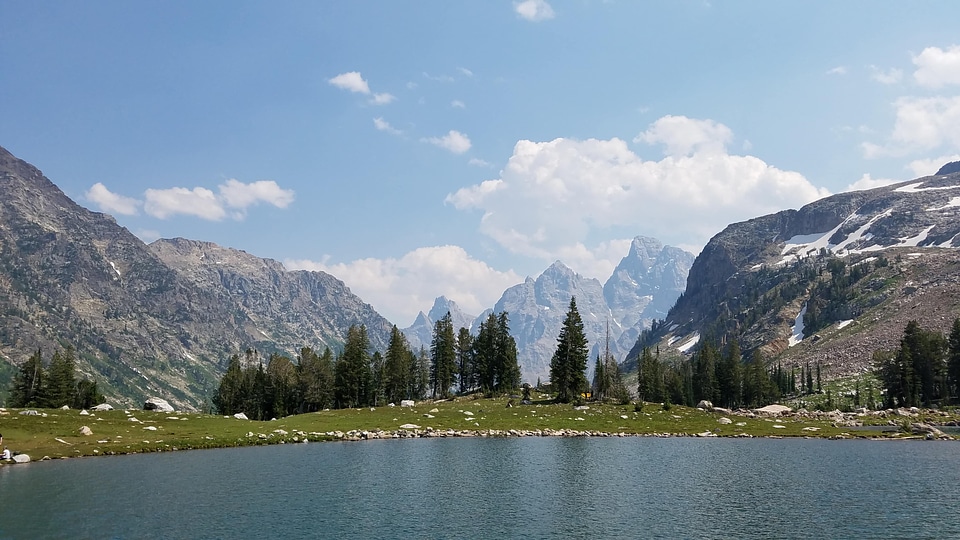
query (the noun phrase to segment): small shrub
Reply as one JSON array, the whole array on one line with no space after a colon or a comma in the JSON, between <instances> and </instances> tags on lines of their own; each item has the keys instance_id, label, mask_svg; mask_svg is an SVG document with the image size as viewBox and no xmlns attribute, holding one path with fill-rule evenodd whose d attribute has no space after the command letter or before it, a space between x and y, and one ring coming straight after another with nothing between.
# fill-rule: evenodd
<instances>
[{"instance_id":1,"label":"small shrub","mask_svg":"<svg viewBox=\"0 0 960 540\"><path fill-rule=\"evenodd\" d=\"M662 408L665 411L669 411L672 409L672 405L669 400L668 400L663 403Z\"/></svg>"},{"instance_id":2,"label":"small shrub","mask_svg":"<svg viewBox=\"0 0 960 540\"><path fill-rule=\"evenodd\" d=\"M637 401L639 402L634 402L634 412L642 412L643 408L643 402L641 401Z\"/></svg>"}]
</instances>

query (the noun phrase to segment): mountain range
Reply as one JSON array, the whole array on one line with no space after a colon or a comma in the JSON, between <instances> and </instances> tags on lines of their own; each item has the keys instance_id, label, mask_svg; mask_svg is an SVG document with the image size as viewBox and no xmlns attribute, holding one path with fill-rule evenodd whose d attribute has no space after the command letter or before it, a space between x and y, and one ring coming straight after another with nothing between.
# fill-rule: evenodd
<instances>
[{"instance_id":1,"label":"mountain range","mask_svg":"<svg viewBox=\"0 0 960 540\"><path fill-rule=\"evenodd\" d=\"M517 344L523 379L531 383L548 380L550 360L556 348L557 339L571 299L575 297L593 359L609 346L609 352L616 358L623 358L636 341L642 330L649 328L654 319L663 318L684 289L688 271L694 259L693 255L681 249L664 245L656 239L638 236L631 243L630 249L603 285L596 279L583 277L558 260L535 278L528 277L524 282L508 288L492 308L493 313L508 312L511 332ZM434 322L450 311L455 328L466 327L476 331L491 309L474 318L463 313L453 301L440 296L428 314L421 312L412 326L403 331L414 348L422 345L429 348Z\"/></svg>"},{"instance_id":2,"label":"mountain range","mask_svg":"<svg viewBox=\"0 0 960 540\"><path fill-rule=\"evenodd\" d=\"M646 237L637 237L606 283L581 276L559 261L508 289L490 309L476 316L463 312L453 300L441 297L404 332L414 348L429 347L433 323L449 311L456 327L470 327L474 332L489 312L508 312L525 381L546 380L557 336L571 297L575 296L594 358L607 346L629 372L643 347L657 347L665 357L687 355L704 339L737 339L747 355L754 351L779 362L823 364L826 378L864 372L874 350L895 348L907 320L917 320L926 328L945 331L960 313L960 163L952 163L934 175L875 189L834 195L806 205L730 225L713 237L697 257ZM385 351L392 325L336 278L323 272L288 271L278 262L207 242L177 238L144 243L108 215L87 210L70 199L36 168L0 148L0 355L0 386L6 388L15 367L40 348L47 359L55 348L75 347L80 375L95 379L113 403L135 405L157 395L184 409L204 408L231 356L249 349L295 355L301 346L339 350L350 325L365 324L373 349Z\"/></svg>"},{"instance_id":3,"label":"mountain range","mask_svg":"<svg viewBox=\"0 0 960 540\"><path fill-rule=\"evenodd\" d=\"M54 348L76 347L79 373L98 381L102 391L113 401L132 404L159 394L181 408L201 408L207 402L231 355L252 348L264 354L276 351L294 353L302 346L338 348L350 324L365 324L373 347L385 348L391 324L334 277L321 272L287 271L279 263L208 243L180 239L160 240L148 245L104 214L90 211L76 204L34 167L0 148L0 289L0 358L6 366L17 365L40 348L48 359Z\"/></svg>"}]
</instances>

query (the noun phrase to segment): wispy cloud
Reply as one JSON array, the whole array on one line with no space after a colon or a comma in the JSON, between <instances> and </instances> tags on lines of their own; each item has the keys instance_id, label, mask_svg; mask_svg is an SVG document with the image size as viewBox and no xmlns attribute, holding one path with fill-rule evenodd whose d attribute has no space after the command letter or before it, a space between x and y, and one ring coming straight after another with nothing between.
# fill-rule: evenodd
<instances>
[{"instance_id":1,"label":"wispy cloud","mask_svg":"<svg viewBox=\"0 0 960 540\"><path fill-rule=\"evenodd\" d=\"M888 70L884 70L873 65L870 66L871 72L871 78L881 84L890 85L898 83L902 80L903 74L902 70L894 68Z\"/></svg>"},{"instance_id":2,"label":"wispy cloud","mask_svg":"<svg viewBox=\"0 0 960 540\"><path fill-rule=\"evenodd\" d=\"M469 78L472 78L475 74L470 70L466 68L462 67L458 67L457 69L460 73Z\"/></svg>"},{"instance_id":3,"label":"wispy cloud","mask_svg":"<svg viewBox=\"0 0 960 540\"><path fill-rule=\"evenodd\" d=\"M523 2L514 2L514 10L523 19L534 22L538 22L554 18L555 14L554 10L546 0L524 0Z\"/></svg>"},{"instance_id":4,"label":"wispy cloud","mask_svg":"<svg viewBox=\"0 0 960 540\"><path fill-rule=\"evenodd\" d=\"M493 166L493 164L485 160L478 158L472 158L468 161L468 165L476 167L480 167L489 168Z\"/></svg>"},{"instance_id":5,"label":"wispy cloud","mask_svg":"<svg viewBox=\"0 0 960 540\"><path fill-rule=\"evenodd\" d=\"M453 100L450 105L452 106L450 107L464 109L467 107L463 101L459 100Z\"/></svg>"},{"instance_id":6,"label":"wispy cloud","mask_svg":"<svg viewBox=\"0 0 960 540\"><path fill-rule=\"evenodd\" d=\"M826 71L826 75L845 75L848 71L845 66L837 66Z\"/></svg>"},{"instance_id":7,"label":"wispy cloud","mask_svg":"<svg viewBox=\"0 0 960 540\"><path fill-rule=\"evenodd\" d=\"M471 148L471 141L467 135L454 130L452 130L442 137L432 137L420 139L424 142L426 142L447 150L455 154L463 154Z\"/></svg>"},{"instance_id":8,"label":"wispy cloud","mask_svg":"<svg viewBox=\"0 0 960 540\"><path fill-rule=\"evenodd\" d=\"M381 117L373 118L373 122L377 130L389 133L395 135L401 135L402 131L393 127L385 120Z\"/></svg>"},{"instance_id":9,"label":"wispy cloud","mask_svg":"<svg viewBox=\"0 0 960 540\"><path fill-rule=\"evenodd\" d=\"M388 104L396 100L396 97L391 94L387 93L376 93L371 100L371 103L377 105L383 105Z\"/></svg>"}]
</instances>

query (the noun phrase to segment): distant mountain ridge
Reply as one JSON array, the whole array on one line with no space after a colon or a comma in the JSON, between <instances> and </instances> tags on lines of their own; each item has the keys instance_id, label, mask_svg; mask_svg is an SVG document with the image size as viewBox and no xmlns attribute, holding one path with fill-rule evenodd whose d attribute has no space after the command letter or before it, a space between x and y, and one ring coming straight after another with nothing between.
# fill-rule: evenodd
<instances>
[{"instance_id":1,"label":"distant mountain ridge","mask_svg":"<svg viewBox=\"0 0 960 540\"><path fill-rule=\"evenodd\" d=\"M606 335L609 327L611 354L620 359L630 350L642 330L649 328L653 320L664 317L682 291L695 256L678 248L664 245L656 239L639 236L632 241L630 249L604 284L593 278L585 278L559 261L554 262L536 278L528 277L524 282L507 288L494 306L475 318L472 324L460 324L454 316L455 328L468 327L474 332L491 311L509 313L511 333L516 341L523 379L532 384L538 380L549 381L549 364L571 297L575 297L590 345L592 358L606 348ZM446 312L447 306L456 304L441 296L428 316L421 313L413 325L404 331L411 343L421 343L428 347L432 336L432 323Z\"/></svg>"},{"instance_id":2,"label":"distant mountain ridge","mask_svg":"<svg viewBox=\"0 0 960 540\"><path fill-rule=\"evenodd\" d=\"M373 345L384 347L389 335L390 323L352 293L341 281L321 272L288 272L279 263L208 243L179 239L158 241L148 246L106 214L91 212L72 201L36 168L0 148L0 293L0 361L17 365L40 347L48 359L54 348L77 347L79 372L96 380L110 399L134 405L149 396L160 395L182 408L201 408L209 397L229 356L253 346L265 353L275 350L293 354L302 346L335 346L342 341L350 324L366 324Z\"/></svg>"}]
</instances>

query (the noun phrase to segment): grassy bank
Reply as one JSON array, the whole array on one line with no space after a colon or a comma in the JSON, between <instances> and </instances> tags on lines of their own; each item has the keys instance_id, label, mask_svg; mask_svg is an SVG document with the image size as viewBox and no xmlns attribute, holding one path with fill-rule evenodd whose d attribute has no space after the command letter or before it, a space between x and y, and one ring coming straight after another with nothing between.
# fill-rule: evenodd
<instances>
[{"instance_id":1,"label":"grassy bank","mask_svg":"<svg viewBox=\"0 0 960 540\"><path fill-rule=\"evenodd\" d=\"M788 418L751 418L707 412L697 409L675 406L666 411L660 404L647 403L639 413L633 405L589 404L587 410L576 410L571 406L542 401L530 405L507 407L507 399L467 399L441 402L422 402L411 408L387 407L322 411L263 422L194 413L163 413L139 410L95 412L85 415L75 410L38 410L39 415L20 415L21 410L9 409L0 415L0 432L4 437L4 444L13 451L30 455L32 459L57 458L300 442L304 439L315 441L349 438L359 431L378 432L387 437L407 423L420 427L407 432L467 432L472 435L506 432L568 431L633 435L653 435L690 436L710 432L718 436L792 437L881 436L879 432L857 432L851 428L835 427L827 420ZM90 429L92 435L81 435L84 425Z\"/></svg>"}]
</instances>

